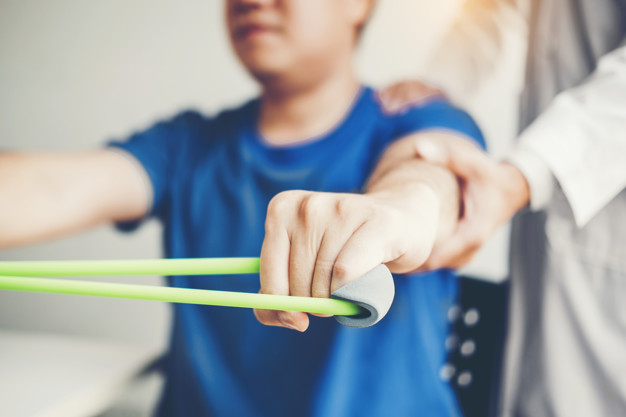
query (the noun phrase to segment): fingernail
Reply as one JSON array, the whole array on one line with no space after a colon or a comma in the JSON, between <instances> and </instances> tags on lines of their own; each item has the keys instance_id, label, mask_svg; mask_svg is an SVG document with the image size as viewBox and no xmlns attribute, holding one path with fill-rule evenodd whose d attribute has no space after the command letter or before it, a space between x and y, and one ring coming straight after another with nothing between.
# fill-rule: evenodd
<instances>
[{"instance_id":1,"label":"fingernail","mask_svg":"<svg viewBox=\"0 0 626 417\"><path fill-rule=\"evenodd\" d=\"M278 313L278 318L281 324L286 327L295 330L299 331L301 330L297 327L296 323L293 318L292 315L285 311L281 311L279 312Z\"/></svg>"},{"instance_id":2,"label":"fingernail","mask_svg":"<svg viewBox=\"0 0 626 417\"><path fill-rule=\"evenodd\" d=\"M415 148L418 154L428 161L433 162L445 162L445 156L440 146L431 141L427 140L422 140L415 143Z\"/></svg>"}]
</instances>

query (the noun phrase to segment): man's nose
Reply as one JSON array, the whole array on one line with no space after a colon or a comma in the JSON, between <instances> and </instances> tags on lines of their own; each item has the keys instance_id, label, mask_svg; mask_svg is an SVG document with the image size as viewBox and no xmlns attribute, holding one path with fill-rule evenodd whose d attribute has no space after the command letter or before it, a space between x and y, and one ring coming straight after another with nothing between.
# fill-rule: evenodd
<instances>
[{"instance_id":1,"label":"man's nose","mask_svg":"<svg viewBox=\"0 0 626 417\"><path fill-rule=\"evenodd\" d=\"M231 6L235 12L245 12L256 9L273 6L277 3L283 0L228 0L229 6Z\"/></svg>"}]
</instances>

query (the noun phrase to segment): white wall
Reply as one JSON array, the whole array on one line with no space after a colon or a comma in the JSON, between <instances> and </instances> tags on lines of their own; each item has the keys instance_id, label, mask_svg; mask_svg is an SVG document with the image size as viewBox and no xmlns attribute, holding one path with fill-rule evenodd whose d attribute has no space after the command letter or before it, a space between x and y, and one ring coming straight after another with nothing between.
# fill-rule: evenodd
<instances>
[{"instance_id":1,"label":"white wall","mask_svg":"<svg viewBox=\"0 0 626 417\"><path fill-rule=\"evenodd\" d=\"M85 2L76 0L0 1L0 150L67 150L97 147L112 138L121 138L161 117L173 114L182 108L193 107L211 113L222 107L235 105L256 92L256 87L235 60L226 41L222 18L222 1L213 0L161 1L136 0L130 1ZM69 296L0 292L0 328L15 328L108 337L161 346L165 340L169 310L163 303ZM458 8L459 0L379 0L378 9L361 45L358 66L364 80L379 85L400 78L416 77ZM0 252L0 259L52 259L147 258L160 256L159 226L151 223L131 236L117 234L108 226L73 237L31 247ZM496 132L509 130L514 98L500 88L492 120L487 120L488 130ZM160 279L135 277L124 282L158 284ZM502 258L502 253L488 256L488 265Z\"/></svg>"}]
</instances>

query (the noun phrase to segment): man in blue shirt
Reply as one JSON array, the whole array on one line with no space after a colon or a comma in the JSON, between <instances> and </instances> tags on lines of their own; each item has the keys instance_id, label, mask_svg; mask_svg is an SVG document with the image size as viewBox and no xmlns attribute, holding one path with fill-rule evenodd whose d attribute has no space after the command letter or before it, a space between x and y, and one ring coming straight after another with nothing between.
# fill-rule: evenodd
<instances>
[{"instance_id":1,"label":"man in blue shirt","mask_svg":"<svg viewBox=\"0 0 626 417\"><path fill-rule=\"evenodd\" d=\"M14 245L64 233L106 221L117 221L120 228L131 230L148 214L163 222L166 257L209 257L262 256L260 277L218 277L176 276L169 279L172 286L304 296L324 297L378 265L385 262L393 272L406 274L419 269L436 241L452 232L458 217L458 185L449 171L414 159L413 141L424 135L431 137L460 136L483 143L479 130L467 115L440 99L390 115L380 106L372 89L359 85L352 64L355 45L373 4L367 0L318 0L314 1L229 0L226 7L231 42L244 65L262 86L262 97L211 118L187 111L98 152L66 155L11 155L2 162L12 169L12 179L0 191L3 201L15 202L0 218L0 230L7 230L0 245ZM447 330L445 313L456 296L456 281L452 271L438 271L414 277L395 276L396 299L385 320L365 330L342 327L333 320L294 312L254 311L259 322L277 327L261 326L252 311L193 305L175 305L170 350L165 364L166 384L157 412L162 416L452 416L460 414L450 386L438 376L445 357L444 341ZM48 195L31 173L42 173L71 199ZM29 209L33 198L44 199L50 213Z\"/></svg>"}]
</instances>

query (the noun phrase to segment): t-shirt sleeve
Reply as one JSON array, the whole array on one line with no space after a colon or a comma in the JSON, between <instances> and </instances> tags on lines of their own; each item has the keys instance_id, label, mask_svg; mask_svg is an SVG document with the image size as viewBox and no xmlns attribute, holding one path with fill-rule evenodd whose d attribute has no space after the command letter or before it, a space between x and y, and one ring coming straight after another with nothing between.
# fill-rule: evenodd
<instances>
[{"instance_id":1,"label":"t-shirt sleeve","mask_svg":"<svg viewBox=\"0 0 626 417\"><path fill-rule=\"evenodd\" d=\"M152 197L145 218L116 223L115 226L122 231L131 231L138 227L146 218L153 217L161 218L163 213L167 211L168 199L172 185L177 182L182 170L177 168L182 164L190 128L199 116L191 112L186 112L164 121L160 121L143 131L132 134L128 139L120 141L115 140L108 142L106 146L111 150L118 152L129 158L137 167L146 180L147 194Z\"/></svg>"},{"instance_id":2,"label":"t-shirt sleeve","mask_svg":"<svg viewBox=\"0 0 626 417\"><path fill-rule=\"evenodd\" d=\"M428 130L438 130L459 133L478 144L481 148L486 149L486 144L484 138L480 129L476 123L470 115L464 111L454 106L444 99L437 99L426 104L410 108L399 114L395 115L394 119L394 132L393 137L397 138L421 131Z\"/></svg>"}]
</instances>

